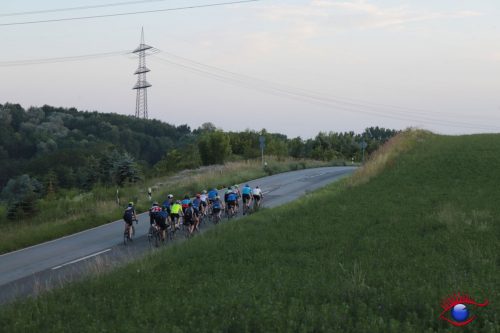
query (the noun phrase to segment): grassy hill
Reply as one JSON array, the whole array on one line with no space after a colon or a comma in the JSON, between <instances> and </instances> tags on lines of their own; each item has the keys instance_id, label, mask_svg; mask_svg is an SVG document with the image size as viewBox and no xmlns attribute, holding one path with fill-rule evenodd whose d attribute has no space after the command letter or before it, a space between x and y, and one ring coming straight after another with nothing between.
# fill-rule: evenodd
<instances>
[{"instance_id":1,"label":"grassy hill","mask_svg":"<svg viewBox=\"0 0 500 333\"><path fill-rule=\"evenodd\" d=\"M500 135L480 135L453 137L440 136L418 131L408 131L391 140L368 165L352 178L309 195L299 202L260 212L235 223L221 225L200 237L157 253L111 273L49 293L40 297L0 308L0 324L6 332L46 331L131 332L143 331L162 332L282 332L286 331L377 332L453 332L458 329L439 319L442 299L456 292L468 293L479 302L489 298L490 306L476 309L477 320L460 330L464 332L500 332L500 227L499 223L500 173Z\"/></svg>"}]
</instances>

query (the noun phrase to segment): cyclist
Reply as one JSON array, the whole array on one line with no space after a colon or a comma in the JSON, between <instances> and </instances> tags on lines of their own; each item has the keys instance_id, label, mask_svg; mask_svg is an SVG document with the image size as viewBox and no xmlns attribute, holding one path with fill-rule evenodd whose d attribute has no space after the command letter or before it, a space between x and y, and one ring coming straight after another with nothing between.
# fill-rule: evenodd
<instances>
[{"instance_id":1,"label":"cyclist","mask_svg":"<svg viewBox=\"0 0 500 333\"><path fill-rule=\"evenodd\" d=\"M204 215L207 215L208 199L207 191L205 190L203 190L200 197L201 203L203 207L203 211Z\"/></svg>"},{"instance_id":2,"label":"cyclist","mask_svg":"<svg viewBox=\"0 0 500 333\"><path fill-rule=\"evenodd\" d=\"M215 200L215 199L218 195L218 193L217 189L213 188L208 192L208 196L209 202L211 202Z\"/></svg>"},{"instance_id":3,"label":"cyclist","mask_svg":"<svg viewBox=\"0 0 500 333\"><path fill-rule=\"evenodd\" d=\"M158 213L162 210L158 203L159 202L155 202L157 201L153 202L152 206L149 211L150 223L150 225L153 225L155 222L155 218L157 213Z\"/></svg>"},{"instance_id":4,"label":"cyclist","mask_svg":"<svg viewBox=\"0 0 500 333\"><path fill-rule=\"evenodd\" d=\"M218 221L221 219L221 213L223 208L224 210L224 204L218 195L217 195L212 204L212 212L214 219L215 217L217 222Z\"/></svg>"},{"instance_id":5,"label":"cyclist","mask_svg":"<svg viewBox=\"0 0 500 333\"><path fill-rule=\"evenodd\" d=\"M211 207L213 202L218 195L218 193L217 189L213 188L208 192L208 201L209 209L210 211L212 207Z\"/></svg>"},{"instance_id":6,"label":"cyclist","mask_svg":"<svg viewBox=\"0 0 500 333\"><path fill-rule=\"evenodd\" d=\"M178 223L182 213L182 209L181 202L178 200L172 204L170 212L170 217L172 225L172 230L179 229Z\"/></svg>"},{"instance_id":7,"label":"cyclist","mask_svg":"<svg viewBox=\"0 0 500 333\"><path fill-rule=\"evenodd\" d=\"M127 207L124 212L123 218L125 222L125 228L124 233L127 234L130 239L131 239L131 234L133 234L133 220L137 221L136 213L134 208L133 206L133 202L129 202L129 203ZM132 228L132 232L130 232L131 227Z\"/></svg>"},{"instance_id":8,"label":"cyclist","mask_svg":"<svg viewBox=\"0 0 500 333\"><path fill-rule=\"evenodd\" d=\"M232 192L228 193L227 200L228 210L230 211L231 215L233 215L237 212L236 210L237 198L237 194L231 191Z\"/></svg>"},{"instance_id":9,"label":"cyclist","mask_svg":"<svg viewBox=\"0 0 500 333\"><path fill-rule=\"evenodd\" d=\"M203 213L203 208L201 199L201 195L199 194L197 194L195 198L192 202L192 205L193 207L196 211L198 215L199 215Z\"/></svg>"},{"instance_id":10,"label":"cyclist","mask_svg":"<svg viewBox=\"0 0 500 333\"><path fill-rule=\"evenodd\" d=\"M161 232L161 236L162 242L164 242L166 237L165 237L167 225L166 224L168 215L167 208L168 207L163 206L161 211L155 214L155 222L156 224L159 228Z\"/></svg>"},{"instance_id":11,"label":"cyclist","mask_svg":"<svg viewBox=\"0 0 500 333\"><path fill-rule=\"evenodd\" d=\"M257 186L252 190L253 198L258 207L260 207L261 201L263 198L263 194L259 186Z\"/></svg>"},{"instance_id":12,"label":"cyclist","mask_svg":"<svg viewBox=\"0 0 500 333\"><path fill-rule=\"evenodd\" d=\"M174 195L170 194L167 196L167 200L164 201L162 205L162 208L166 208L169 215L170 215L170 209L173 202L173 196Z\"/></svg>"},{"instance_id":13,"label":"cyclist","mask_svg":"<svg viewBox=\"0 0 500 333\"><path fill-rule=\"evenodd\" d=\"M189 205L190 202L191 204L191 200L189 196L190 195L185 195L185 196L181 203L182 204L182 208L183 214L188 207Z\"/></svg>"},{"instance_id":14,"label":"cyclist","mask_svg":"<svg viewBox=\"0 0 500 333\"><path fill-rule=\"evenodd\" d=\"M235 184L232 188L233 191L237 196L236 206L238 207L239 210L239 199L242 198L242 194L239 189L239 185Z\"/></svg>"},{"instance_id":15,"label":"cyclist","mask_svg":"<svg viewBox=\"0 0 500 333\"><path fill-rule=\"evenodd\" d=\"M183 222L186 227L188 227L189 236L191 236L193 233L197 224L198 217L196 211L193 206L193 202L189 202L188 207L185 209L184 214L184 222Z\"/></svg>"},{"instance_id":16,"label":"cyclist","mask_svg":"<svg viewBox=\"0 0 500 333\"><path fill-rule=\"evenodd\" d=\"M242 192L242 199L244 207L243 215L249 208L251 203L252 197L252 188L247 184L243 187Z\"/></svg>"}]
</instances>

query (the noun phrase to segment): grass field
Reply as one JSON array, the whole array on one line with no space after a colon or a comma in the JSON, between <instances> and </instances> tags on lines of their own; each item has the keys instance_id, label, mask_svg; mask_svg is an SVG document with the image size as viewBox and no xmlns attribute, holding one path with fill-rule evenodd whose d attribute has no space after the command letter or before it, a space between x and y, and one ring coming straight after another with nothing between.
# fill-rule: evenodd
<instances>
[{"instance_id":1,"label":"grass field","mask_svg":"<svg viewBox=\"0 0 500 333\"><path fill-rule=\"evenodd\" d=\"M75 190L66 191L51 199L41 199L38 204L38 214L30 219L19 221L11 221L7 220L4 206L0 206L0 254L43 242L120 219L124 208L129 201L134 201L138 212L147 211L151 204L147 196L147 187L153 187L153 199L163 203L168 193L172 193L178 198L187 194L193 195L205 189L230 185L276 173L299 169L329 165L329 163L309 160L294 160L290 159L278 160L272 157L267 157L269 164L265 171L262 167L260 160L252 160L241 162L231 162L221 166L211 166L196 170L187 170L172 176L161 177L138 184L133 184L120 189L121 204L117 205L115 192L117 187L96 187L91 192L80 193Z\"/></svg>"},{"instance_id":2,"label":"grass field","mask_svg":"<svg viewBox=\"0 0 500 333\"><path fill-rule=\"evenodd\" d=\"M500 197L500 135L480 135L453 137L439 136L424 132L409 131L394 139L362 170L351 178L308 195L300 202L262 211L234 223L223 224L190 241L152 254L144 259L112 272L46 294L34 300L27 300L0 308L0 326L6 332L358 332L500 332L500 206L497 202ZM468 293L480 303L487 297L491 305L476 309L477 320L463 328L456 328L439 319L442 299L455 292Z\"/></svg>"}]
</instances>

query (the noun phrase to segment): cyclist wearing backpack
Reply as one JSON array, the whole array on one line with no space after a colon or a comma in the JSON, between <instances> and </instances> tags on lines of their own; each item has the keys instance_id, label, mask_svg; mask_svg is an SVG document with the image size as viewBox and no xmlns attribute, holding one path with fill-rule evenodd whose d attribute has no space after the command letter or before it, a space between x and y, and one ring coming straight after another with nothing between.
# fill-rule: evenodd
<instances>
[{"instance_id":1,"label":"cyclist wearing backpack","mask_svg":"<svg viewBox=\"0 0 500 333\"><path fill-rule=\"evenodd\" d=\"M189 232L189 236L191 236L197 224L198 217L197 216L196 210L194 208L192 203L190 202L184 212L184 225L188 228Z\"/></svg>"},{"instance_id":2,"label":"cyclist wearing backpack","mask_svg":"<svg viewBox=\"0 0 500 333\"><path fill-rule=\"evenodd\" d=\"M200 221L200 217L203 213L203 207L200 194L197 194L193 201L193 206L195 214L198 219L198 223L195 225L195 229L198 229L198 225Z\"/></svg>"},{"instance_id":3,"label":"cyclist wearing backpack","mask_svg":"<svg viewBox=\"0 0 500 333\"><path fill-rule=\"evenodd\" d=\"M133 221L135 220L137 221L135 210L133 206L133 202L129 202L129 203L127 207L124 212L123 219L125 222L125 228L124 233L129 235L129 238L131 238L131 232L130 228L131 229L133 234Z\"/></svg>"}]
</instances>

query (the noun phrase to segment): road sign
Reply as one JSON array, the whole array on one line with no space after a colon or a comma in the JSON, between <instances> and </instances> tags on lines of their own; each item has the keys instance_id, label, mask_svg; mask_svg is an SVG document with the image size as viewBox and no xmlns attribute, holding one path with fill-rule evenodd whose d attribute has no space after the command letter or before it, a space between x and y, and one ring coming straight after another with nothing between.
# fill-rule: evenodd
<instances>
[{"instance_id":1,"label":"road sign","mask_svg":"<svg viewBox=\"0 0 500 333\"><path fill-rule=\"evenodd\" d=\"M361 149L365 149L367 147L367 143L364 141L359 144Z\"/></svg>"},{"instance_id":2,"label":"road sign","mask_svg":"<svg viewBox=\"0 0 500 333\"><path fill-rule=\"evenodd\" d=\"M260 136L259 138L260 146L261 149L264 149L265 145L265 138L264 136Z\"/></svg>"}]
</instances>

